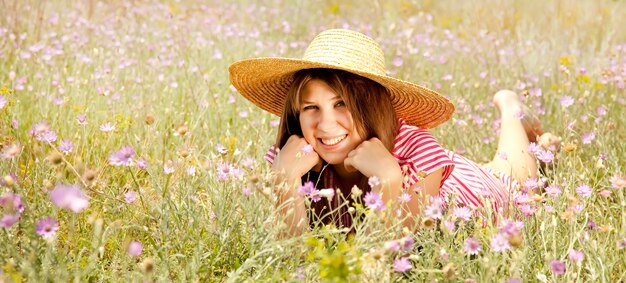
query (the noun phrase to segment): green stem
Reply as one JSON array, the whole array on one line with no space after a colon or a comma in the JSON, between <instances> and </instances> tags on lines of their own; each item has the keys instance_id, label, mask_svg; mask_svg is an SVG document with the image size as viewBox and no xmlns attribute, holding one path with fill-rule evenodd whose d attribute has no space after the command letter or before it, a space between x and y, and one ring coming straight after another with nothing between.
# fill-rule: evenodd
<instances>
[{"instance_id":1,"label":"green stem","mask_svg":"<svg viewBox=\"0 0 626 283\"><path fill-rule=\"evenodd\" d=\"M149 212L145 204L142 192L141 191L140 185L138 183L133 172L130 167L127 167L137 188L138 193L140 197L140 199L142 206L146 213L147 214L149 215Z\"/></svg>"}]
</instances>

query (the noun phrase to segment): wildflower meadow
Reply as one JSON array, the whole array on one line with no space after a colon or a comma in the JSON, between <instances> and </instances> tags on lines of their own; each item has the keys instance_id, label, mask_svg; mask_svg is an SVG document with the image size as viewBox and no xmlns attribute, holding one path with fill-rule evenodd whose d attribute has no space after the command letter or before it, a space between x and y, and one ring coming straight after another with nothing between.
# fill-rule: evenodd
<instances>
[{"instance_id":1,"label":"wildflower meadow","mask_svg":"<svg viewBox=\"0 0 626 283\"><path fill-rule=\"evenodd\" d=\"M367 0L361 1L219 0L66 1L0 0L0 282L438 282L626 282L626 114L626 1L595 0L516 1L502 0L467 1ZM495 154L499 121L491 96L500 89L514 89L541 121L544 129L562 138L560 146L545 149L532 144L531 149L542 164L541 178L527 180L517 192L512 192L508 211L500 214L466 207L442 208L437 202L425 203L423 213L414 216L420 227L414 231L381 221L394 215L377 194L357 187L344 199L355 219L351 227L317 226L299 237L281 238L282 224L270 169L263 156L275 140L279 118L262 111L241 97L228 81L228 66L236 60L258 57L301 57L308 43L318 32L330 28L348 28L370 35L383 46L389 75L429 87L448 97L457 106L452 120L430 131L443 146L478 162L488 162ZM299 192L309 195L308 202L324 201L336 194L333 188L318 190L304 183Z\"/></svg>"}]
</instances>

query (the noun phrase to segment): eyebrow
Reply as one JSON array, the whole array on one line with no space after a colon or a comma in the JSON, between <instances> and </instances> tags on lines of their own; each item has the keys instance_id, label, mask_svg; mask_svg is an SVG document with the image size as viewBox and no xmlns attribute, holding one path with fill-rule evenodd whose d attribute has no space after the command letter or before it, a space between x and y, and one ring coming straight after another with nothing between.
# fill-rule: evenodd
<instances>
[{"instance_id":1,"label":"eyebrow","mask_svg":"<svg viewBox=\"0 0 626 283\"><path fill-rule=\"evenodd\" d=\"M310 101L302 100L301 104L315 104L315 102ZM337 100L342 100L342 98L338 95L337 95L331 99L334 101Z\"/></svg>"}]
</instances>

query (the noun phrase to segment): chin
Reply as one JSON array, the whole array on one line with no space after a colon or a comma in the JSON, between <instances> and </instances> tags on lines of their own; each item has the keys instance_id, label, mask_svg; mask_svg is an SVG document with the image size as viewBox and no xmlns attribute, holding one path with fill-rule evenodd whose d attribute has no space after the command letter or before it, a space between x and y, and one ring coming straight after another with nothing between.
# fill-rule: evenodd
<instances>
[{"instance_id":1,"label":"chin","mask_svg":"<svg viewBox=\"0 0 626 283\"><path fill-rule=\"evenodd\" d=\"M343 164L344 161L346 157L341 158L337 157L322 157L323 160L327 163L331 165L334 165Z\"/></svg>"}]
</instances>

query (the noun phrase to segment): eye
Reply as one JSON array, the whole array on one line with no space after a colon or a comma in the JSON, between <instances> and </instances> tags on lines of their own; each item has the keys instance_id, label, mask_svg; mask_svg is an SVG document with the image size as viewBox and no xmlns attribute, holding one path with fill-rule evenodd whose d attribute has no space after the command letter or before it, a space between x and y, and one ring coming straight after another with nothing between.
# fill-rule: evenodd
<instances>
[{"instance_id":1,"label":"eye","mask_svg":"<svg viewBox=\"0 0 626 283\"><path fill-rule=\"evenodd\" d=\"M313 110L317 109L318 107L314 105L307 105L305 106L304 106L302 111Z\"/></svg>"},{"instance_id":2,"label":"eye","mask_svg":"<svg viewBox=\"0 0 626 283\"><path fill-rule=\"evenodd\" d=\"M338 101L335 105L335 107L344 107L346 106L344 101Z\"/></svg>"}]
</instances>

